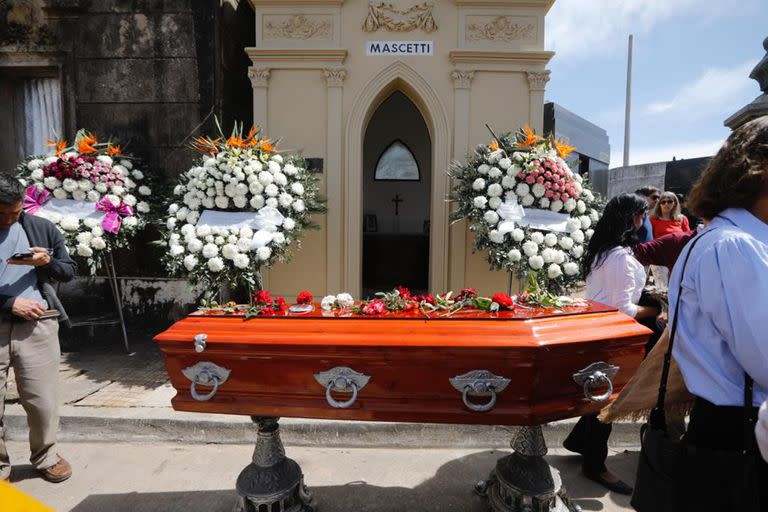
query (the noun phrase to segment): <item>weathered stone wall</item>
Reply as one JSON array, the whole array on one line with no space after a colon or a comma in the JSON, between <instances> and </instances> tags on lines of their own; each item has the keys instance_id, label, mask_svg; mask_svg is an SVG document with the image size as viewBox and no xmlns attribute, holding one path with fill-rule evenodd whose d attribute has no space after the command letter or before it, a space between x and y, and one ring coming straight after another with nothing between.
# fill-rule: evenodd
<instances>
[{"instance_id":1,"label":"weathered stone wall","mask_svg":"<svg viewBox=\"0 0 768 512\"><path fill-rule=\"evenodd\" d=\"M597 191L609 198L615 197L615 196L625 192L633 192L638 189L645 186L654 186L662 190L664 189L667 163L665 162L654 163L615 168L604 171L596 171L591 173L590 177Z\"/></svg>"},{"instance_id":2,"label":"weathered stone wall","mask_svg":"<svg viewBox=\"0 0 768 512\"><path fill-rule=\"evenodd\" d=\"M215 52L215 3L189 0L108 0L89 3L79 19L74 50L76 65L76 125L87 127L103 136L113 134L128 144L131 152L142 157L150 173L174 177L180 170L186 168L194 155L184 146L184 140L214 108Z\"/></svg>"}]
</instances>

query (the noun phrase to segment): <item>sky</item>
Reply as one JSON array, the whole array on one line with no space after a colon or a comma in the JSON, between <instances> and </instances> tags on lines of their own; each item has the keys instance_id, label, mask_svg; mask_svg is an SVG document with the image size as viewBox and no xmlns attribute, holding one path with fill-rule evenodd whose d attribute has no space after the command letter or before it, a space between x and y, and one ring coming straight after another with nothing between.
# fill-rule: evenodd
<instances>
[{"instance_id":1,"label":"sky","mask_svg":"<svg viewBox=\"0 0 768 512\"><path fill-rule=\"evenodd\" d=\"M627 38L630 33L634 36L630 164L637 164L713 155L731 131L722 124L725 119L761 94L757 82L748 78L750 72L766 53L761 43L768 35L768 0L556 0L546 19L546 48L557 53L548 66L552 72L545 99L556 103L607 130L611 146L611 168L622 165L623 156L627 55Z\"/></svg>"}]
</instances>

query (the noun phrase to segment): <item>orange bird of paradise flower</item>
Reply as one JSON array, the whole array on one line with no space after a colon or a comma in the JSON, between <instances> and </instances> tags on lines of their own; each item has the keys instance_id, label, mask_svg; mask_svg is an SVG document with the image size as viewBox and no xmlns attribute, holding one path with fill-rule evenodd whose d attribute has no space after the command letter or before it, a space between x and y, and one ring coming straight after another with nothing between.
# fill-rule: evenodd
<instances>
[{"instance_id":1,"label":"orange bird of paradise flower","mask_svg":"<svg viewBox=\"0 0 768 512\"><path fill-rule=\"evenodd\" d=\"M491 151L498 151L500 147L498 141L494 139L495 140L492 140L488 146Z\"/></svg>"},{"instance_id":2,"label":"orange bird of paradise flower","mask_svg":"<svg viewBox=\"0 0 768 512\"><path fill-rule=\"evenodd\" d=\"M107 149L107 154L111 157L120 155L122 150L120 145L113 146L110 144Z\"/></svg>"},{"instance_id":3,"label":"orange bird of paradise flower","mask_svg":"<svg viewBox=\"0 0 768 512\"><path fill-rule=\"evenodd\" d=\"M529 126L525 126L522 132L523 140L519 141L520 146L524 147L528 147L532 146L541 140L543 140L541 136L535 134L535 133Z\"/></svg>"},{"instance_id":4,"label":"orange bird of paradise flower","mask_svg":"<svg viewBox=\"0 0 768 512\"><path fill-rule=\"evenodd\" d=\"M571 146L566 143L562 141L557 141L557 139L554 143L555 148L559 156L564 159L572 152L575 150L575 146Z\"/></svg>"},{"instance_id":5,"label":"orange bird of paradise flower","mask_svg":"<svg viewBox=\"0 0 768 512\"><path fill-rule=\"evenodd\" d=\"M67 141L62 139L55 141L49 138L47 141L49 147L55 148L55 155L58 156L66 149L67 145Z\"/></svg>"},{"instance_id":6,"label":"orange bird of paradise flower","mask_svg":"<svg viewBox=\"0 0 768 512\"><path fill-rule=\"evenodd\" d=\"M266 139L262 139L259 143L260 148L265 151L272 152L275 150L274 146Z\"/></svg>"},{"instance_id":7,"label":"orange bird of paradise flower","mask_svg":"<svg viewBox=\"0 0 768 512\"><path fill-rule=\"evenodd\" d=\"M250 129L248 134L244 141L244 145L247 147L252 147L257 145L258 141L255 137L256 132L256 128L252 126Z\"/></svg>"},{"instance_id":8,"label":"orange bird of paradise flower","mask_svg":"<svg viewBox=\"0 0 768 512\"><path fill-rule=\"evenodd\" d=\"M78 153L83 154L88 154L96 152L96 148L93 145L97 143L97 139L94 134L88 133L82 138L78 141L77 145L77 149Z\"/></svg>"},{"instance_id":9,"label":"orange bird of paradise flower","mask_svg":"<svg viewBox=\"0 0 768 512\"><path fill-rule=\"evenodd\" d=\"M238 135L239 136L231 136L227 139L226 144L229 147L236 147L240 148L244 146L244 141L242 137Z\"/></svg>"},{"instance_id":10,"label":"orange bird of paradise flower","mask_svg":"<svg viewBox=\"0 0 768 512\"><path fill-rule=\"evenodd\" d=\"M213 140L208 137L198 137L193 140L191 147L196 150L205 153L209 152L214 154L219 152L218 143L220 140L220 138Z\"/></svg>"}]
</instances>

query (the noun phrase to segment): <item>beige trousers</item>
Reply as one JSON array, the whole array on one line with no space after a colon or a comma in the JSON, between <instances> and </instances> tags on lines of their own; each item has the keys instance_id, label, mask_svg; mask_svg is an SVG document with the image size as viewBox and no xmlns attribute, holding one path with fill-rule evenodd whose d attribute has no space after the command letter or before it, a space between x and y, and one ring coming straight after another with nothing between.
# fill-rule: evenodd
<instances>
[{"instance_id":1,"label":"beige trousers","mask_svg":"<svg viewBox=\"0 0 768 512\"><path fill-rule=\"evenodd\" d=\"M42 469L58 463L56 452L56 438L59 421L59 375L60 349L58 335L58 319L52 318L34 321L13 321L5 317L0 320L0 479L9 477L11 468L5 441L5 427L3 423L5 396L10 365L14 367L15 378L22 405L26 412L29 427L30 461L35 468Z\"/></svg>"}]
</instances>

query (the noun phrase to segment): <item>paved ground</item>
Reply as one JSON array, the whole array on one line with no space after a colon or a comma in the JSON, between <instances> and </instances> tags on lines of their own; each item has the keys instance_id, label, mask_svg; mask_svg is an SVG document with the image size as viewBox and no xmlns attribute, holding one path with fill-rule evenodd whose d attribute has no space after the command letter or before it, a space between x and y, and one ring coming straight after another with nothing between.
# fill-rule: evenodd
<instances>
[{"instance_id":1,"label":"paved ground","mask_svg":"<svg viewBox=\"0 0 768 512\"><path fill-rule=\"evenodd\" d=\"M12 484L59 511L90 512L231 512L236 500L234 485L237 475L250 461L251 449L242 445L200 445L116 443L63 443L61 449L76 471L71 479L61 484L51 484L41 480L29 466L15 466L12 475ZM485 478L497 459L507 452L488 450L423 449L418 451L397 449L333 449L287 446L287 453L300 464L319 505L318 512L483 512L487 510L485 501L473 494L472 487L477 480ZM618 512L631 510L627 497L612 494L578 475L578 460L557 450L547 460L559 469L571 497L586 511ZM607 463L624 479L632 480L637 453L612 452ZM10 442L10 453L14 461L27 460L26 444L19 442Z\"/></svg>"}]
</instances>

